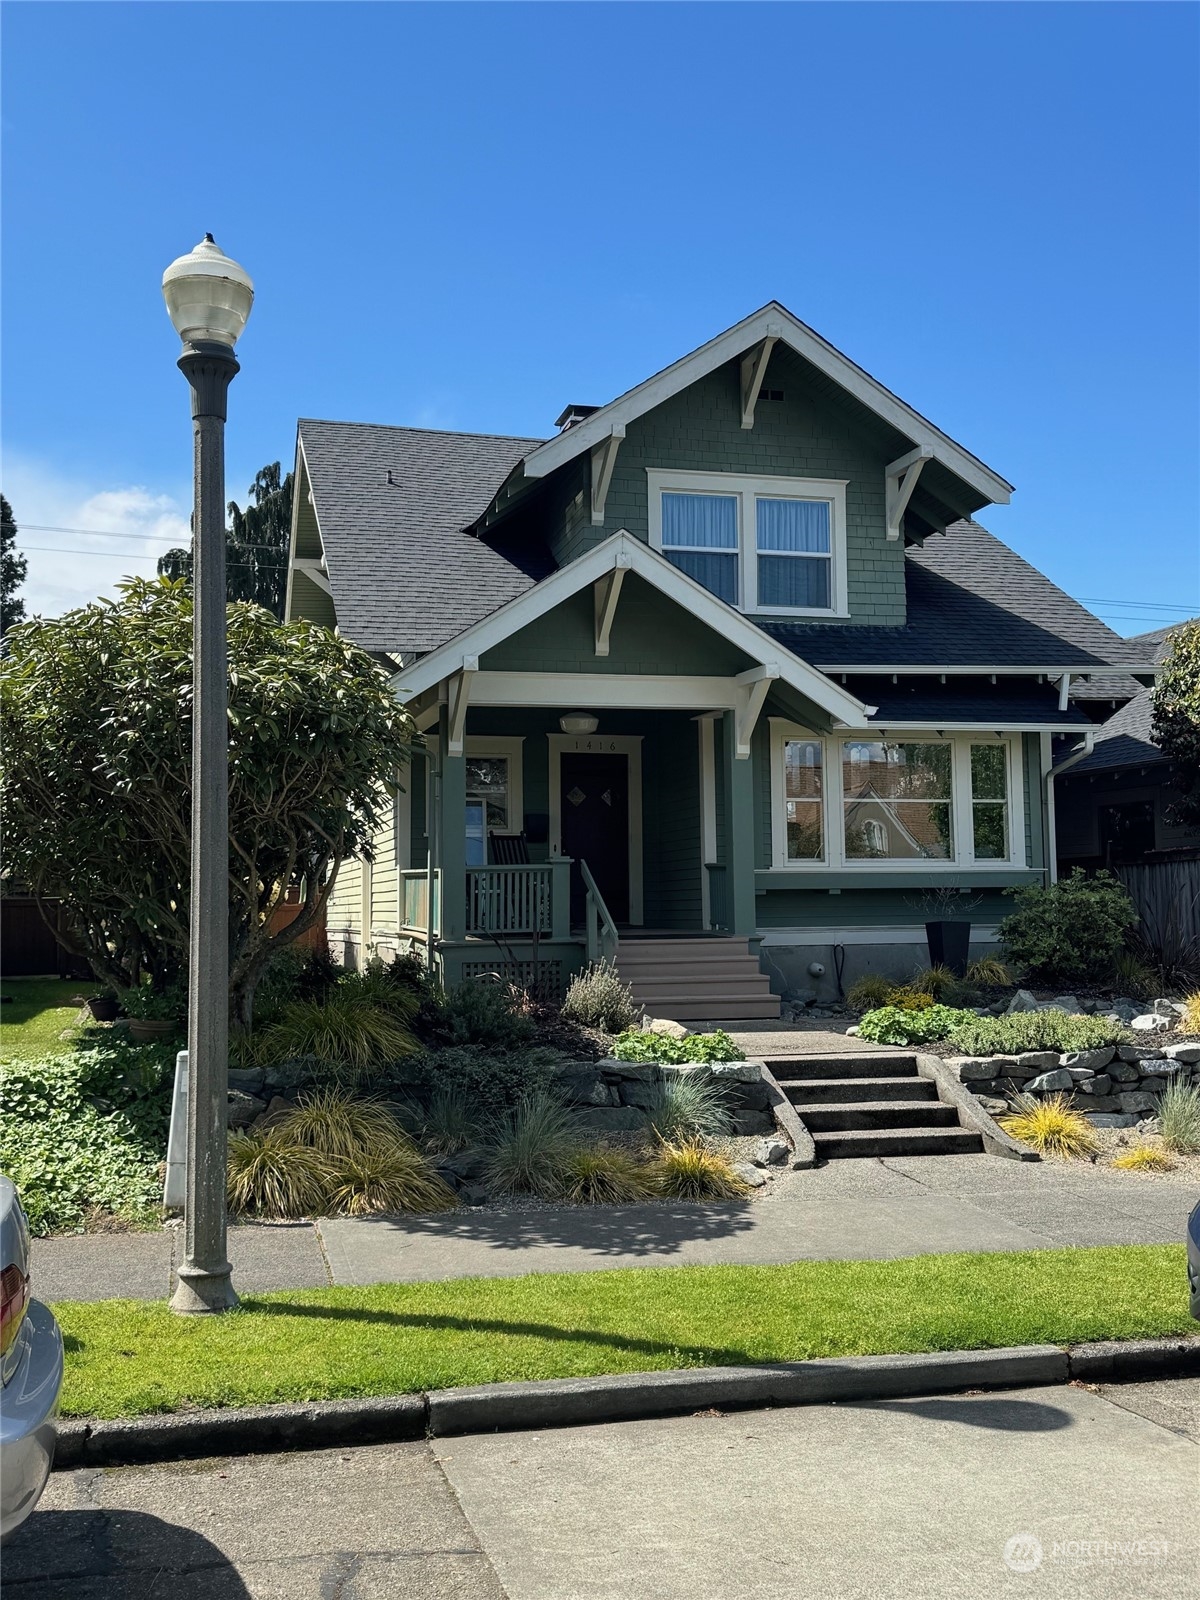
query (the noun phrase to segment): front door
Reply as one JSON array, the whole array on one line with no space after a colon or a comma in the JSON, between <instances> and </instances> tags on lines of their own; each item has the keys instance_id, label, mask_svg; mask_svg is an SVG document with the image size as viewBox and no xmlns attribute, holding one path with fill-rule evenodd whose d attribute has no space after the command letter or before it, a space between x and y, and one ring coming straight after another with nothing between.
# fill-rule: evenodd
<instances>
[{"instance_id":1,"label":"front door","mask_svg":"<svg viewBox=\"0 0 1200 1600\"><path fill-rule=\"evenodd\" d=\"M584 859L614 921L624 923L629 921L629 793L628 758L625 754L562 753L561 761L561 850L574 861L571 873L571 919L577 926L584 918L585 891L577 862Z\"/></svg>"}]
</instances>

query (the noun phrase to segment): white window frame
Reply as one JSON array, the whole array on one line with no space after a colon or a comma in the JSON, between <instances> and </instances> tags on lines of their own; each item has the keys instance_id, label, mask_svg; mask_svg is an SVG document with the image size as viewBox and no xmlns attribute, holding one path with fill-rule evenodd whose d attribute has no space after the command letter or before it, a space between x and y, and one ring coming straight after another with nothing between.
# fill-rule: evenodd
<instances>
[{"instance_id":1,"label":"white window frame","mask_svg":"<svg viewBox=\"0 0 1200 1600\"><path fill-rule=\"evenodd\" d=\"M738 530L738 610L753 614L830 618L847 617L846 480L774 476L750 476L719 472L681 471L647 468L648 524L651 547L669 558L670 548L662 544L662 493L669 492L688 494L719 494L734 497L737 502ZM822 500L830 504L830 526L831 606L826 608L759 605L757 593L758 564L756 502L758 498Z\"/></svg>"},{"instance_id":2,"label":"white window frame","mask_svg":"<svg viewBox=\"0 0 1200 1600\"><path fill-rule=\"evenodd\" d=\"M1026 866L1022 738L1019 734L990 734L982 731L947 734L931 730L869 729L829 737L781 718L770 718L772 868L819 878L832 872L901 873L917 876L944 871L970 871L973 876L991 871L1008 873ZM896 743L949 743L952 747L951 809L953 853L948 859L854 858L845 855L843 824L842 746L847 743L884 741ZM824 859L817 861L791 860L787 854L784 744L791 739L819 743L823 748L823 799ZM970 752L972 745L995 743L1005 747L1008 791L1008 858L974 858Z\"/></svg>"}]
</instances>

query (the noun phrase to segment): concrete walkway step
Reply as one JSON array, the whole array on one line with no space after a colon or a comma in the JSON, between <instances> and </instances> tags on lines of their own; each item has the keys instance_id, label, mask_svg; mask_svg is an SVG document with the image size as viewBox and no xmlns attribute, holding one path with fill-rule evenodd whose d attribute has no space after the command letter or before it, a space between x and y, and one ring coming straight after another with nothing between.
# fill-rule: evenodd
<instances>
[{"instance_id":1,"label":"concrete walkway step","mask_svg":"<svg viewBox=\"0 0 1200 1600\"><path fill-rule=\"evenodd\" d=\"M873 1100L837 1105L812 1104L796 1106L797 1113L810 1132L843 1131L861 1131L881 1128L958 1127L957 1108L937 1102Z\"/></svg>"},{"instance_id":2,"label":"concrete walkway step","mask_svg":"<svg viewBox=\"0 0 1200 1600\"><path fill-rule=\"evenodd\" d=\"M938 1098L935 1084L915 1076L803 1080L782 1081L780 1087L794 1106L813 1105L834 1105L850 1102L891 1101L936 1102Z\"/></svg>"},{"instance_id":3,"label":"concrete walkway step","mask_svg":"<svg viewBox=\"0 0 1200 1600\"><path fill-rule=\"evenodd\" d=\"M936 1127L924 1129L906 1127L863 1130L812 1132L818 1158L827 1160L851 1157L888 1157L972 1153L981 1153L984 1147L980 1135L959 1127Z\"/></svg>"},{"instance_id":4,"label":"concrete walkway step","mask_svg":"<svg viewBox=\"0 0 1200 1600\"><path fill-rule=\"evenodd\" d=\"M769 1063L774 1076L781 1084L801 1080L918 1076L915 1057L908 1054L888 1054L882 1053L869 1055L845 1055L805 1058L771 1058Z\"/></svg>"}]
</instances>

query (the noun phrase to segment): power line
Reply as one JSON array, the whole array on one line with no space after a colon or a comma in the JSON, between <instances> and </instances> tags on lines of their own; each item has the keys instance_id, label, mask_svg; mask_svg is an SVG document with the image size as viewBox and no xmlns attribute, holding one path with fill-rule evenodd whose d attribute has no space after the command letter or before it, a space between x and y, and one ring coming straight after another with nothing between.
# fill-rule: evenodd
<instances>
[{"instance_id":1,"label":"power line","mask_svg":"<svg viewBox=\"0 0 1200 1600\"><path fill-rule=\"evenodd\" d=\"M117 539L132 537L165 542L169 544L178 544L176 535L141 533L133 531L119 532L62 526L33 524L22 522L19 529L34 531L80 535L84 536ZM244 549L279 549L278 544L256 543L248 544L242 541L238 541ZM34 549L47 547L28 546ZM184 539L190 538L190 534L185 534Z\"/></svg>"},{"instance_id":2,"label":"power line","mask_svg":"<svg viewBox=\"0 0 1200 1600\"><path fill-rule=\"evenodd\" d=\"M153 558L154 552L124 552L98 551L79 548L33 546L25 545L24 552L48 553L81 554L113 560L140 560ZM234 562L226 560L226 567L241 567L262 569L283 568L288 566L289 562ZM254 548L275 548L267 546L255 546Z\"/></svg>"}]
</instances>

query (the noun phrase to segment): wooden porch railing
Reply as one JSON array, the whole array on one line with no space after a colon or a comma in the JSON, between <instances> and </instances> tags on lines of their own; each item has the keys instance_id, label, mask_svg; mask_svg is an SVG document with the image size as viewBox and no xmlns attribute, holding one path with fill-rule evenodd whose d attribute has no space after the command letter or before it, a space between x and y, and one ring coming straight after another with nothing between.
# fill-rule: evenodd
<instances>
[{"instance_id":1,"label":"wooden porch railing","mask_svg":"<svg viewBox=\"0 0 1200 1600\"><path fill-rule=\"evenodd\" d=\"M619 939L618 930L596 885L586 862L580 858L579 865L586 894L585 913L586 953L589 964L601 961L615 962Z\"/></svg>"}]
</instances>

